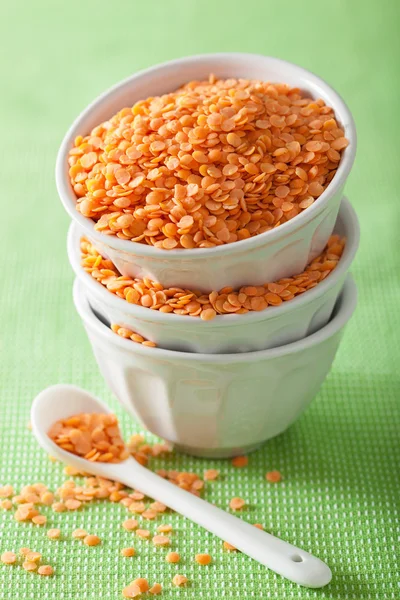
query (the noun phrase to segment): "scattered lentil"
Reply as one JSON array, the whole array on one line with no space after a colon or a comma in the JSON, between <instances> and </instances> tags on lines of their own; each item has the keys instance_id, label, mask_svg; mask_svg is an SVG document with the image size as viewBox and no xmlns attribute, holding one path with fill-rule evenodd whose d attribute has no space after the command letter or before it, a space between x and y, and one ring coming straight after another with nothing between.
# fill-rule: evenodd
<instances>
[{"instance_id":1,"label":"scattered lentil","mask_svg":"<svg viewBox=\"0 0 400 600\"><path fill-rule=\"evenodd\" d=\"M37 525L41 526L46 524L47 520L46 516L42 515L38 515L32 518L32 522L36 525Z\"/></svg>"},{"instance_id":2,"label":"scattered lentil","mask_svg":"<svg viewBox=\"0 0 400 600\"><path fill-rule=\"evenodd\" d=\"M13 496L14 494L14 490L12 485L8 484L7 485L0 487L0 498L9 498Z\"/></svg>"},{"instance_id":3,"label":"scattered lentil","mask_svg":"<svg viewBox=\"0 0 400 600\"><path fill-rule=\"evenodd\" d=\"M128 548L123 548L121 551L121 555L125 557L133 557L136 553L135 549L132 547L126 547Z\"/></svg>"},{"instance_id":4,"label":"scattered lentil","mask_svg":"<svg viewBox=\"0 0 400 600\"><path fill-rule=\"evenodd\" d=\"M68 510L76 510L80 508L82 504L83 503L78 500L74 499L68 499L65 501L65 505Z\"/></svg>"},{"instance_id":5,"label":"scattered lentil","mask_svg":"<svg viewBox=\"0 0 400 600\"><path fill-rule=\"evenodd\" d=\"M83 539L83 543L88 546L96 546L100 544L101 543L101 539L96 535L88 535Z\"/></svg>"},{"instance_id":6,"label":"scattered lentil","mask_svg":"<svg viewBox=\"0 0 400 600\"><path fill-rule=\"evenodd\" d=\"M122 523L122 527L128 531L132 531L136 529L138 526L138 521L134 519L128 519Z\"/></svg>"},{"instance_id":7,"label":"scattered lentil","mask_svg":"<svg viewBox=\"0 0 400 600\"><path fill-rule=\"evenodd\" d=\"M149 520L153 520L158 516L158 512L154 510L150 509L147 509L141 513L142 518Z\"/></svg>"},{"instance_id":8,"label":"scattered lentil","mask_svg":"<svg viewBox=\"0 0 400 600\"><path fill-rule=\"evenodd\" d=\"M149 589L149 584L147 579L143 578L136 578L132 583L133 585L137 585L142 593L144 593L148 591Z\"/></svg>"},{"instance_id":9,"label":"scattered lentil","mask_svg":"<svg viewBox=\"0 0 400 600\"><path fill-rule=\"evenodd\" d=\"M56 503L52 504L52 508L54 512L64 512L66 509L65 504L61 502L54 502Z\"/></svg>"},{"instance_id":10,"label":"scattered lentil","mask_svg":"<svg viewBox=\"0 0 400 600\"><path fill-rule=\"evenodd\" d=\"M162 524L157 527L157 531L161 533L167 533L172 532L173 527L169 524Z\"/></svg>"},{"instance_id":11,"label":"scattered lentil","mask_svg":"<svg viewBox=\"0 0 400 600\"><path fill-rule=\"evenodd\" d=\"M229 543L225 541L223 543L223 548L228 551L235 551L238 549Z\"/></svg>"},{"instance_id":12,"label":"scattered lentil","mask_svg":"<svg viewBox=\"0 0 400 600\"><path fill-rule=\"evenodd\" d=\"M54 571L52 566L48 565L43 565L38 568L38 574L42 576L49 576L53 575Z\"/></svg>"},{"instance_id":13,"label":"scattered lentil","mask_svg":"<svg viewBox=\"0 0 400 600\"><path fill-rule=\"evenodd\" d=\"M173 577L172 582L175 586L182 586L188 582L188 581L187 577L183 575L178 574Z\"/></svg>"},{"instance_id":14,"label":"scattered lentil","mask_svg":"<svg viewBox=\"0 0 400 600\"><path fill-rule=\"evenodd\" d=\"M76 208L83 215L94 220L96 229L106 234L168 250L175 248L205 248L238 241L267 231L294 217L309 206L326 188L334 176L341 157L340 153L348 144L331 108L320 99L316 100L285 84L239 79L218 80L211 76L208 81L192 81L171 93L137 102L132 108L126 107L84 136L78 136L69 154L69 176L77 198ZM298 177L297 168L306 174L306 178Z\"/></svg>"},{"instance_id":15,"label":"scattered lentil","mask_svg":"<svg viewBox=\"0 0 400 600\"><path fill-rule=\"evenodd\" d=\"M136 535L144 539L148 539L150 536L150 531L143 529L137 529L136 531Z\"/></svg>"},{"instance_id":16,"label":"scattered lentil","mask_svg":"<svg viewBox=\"0 0 400 600\"><path fill-rule=\"evenodd\" d=\"M239 497L235 497L231 499L229 505L232 510L239 510L243 508L246 504L245 500Z\"/></svg>"},{"instance_id":17,"label":"scattered lentil","mask_svg":"<svg viewBox=\"0 0 400 600\"><path fill-rule=\"evenodd\" d=\"M169 537L162 535L157 535L152 538L152 542L157 546L166 546L170 545L171 542Z\"/></svg>"},{"instance_id":18,"label":"scattered lentil","mask_svg":"<svg viewBox=\"0 0 400 600\"><path fill-rule=\"evenodd\" d=\"M122 594L124 598L134 598L140 595L141 593L140 587L134 584L131 584L127 586L122 590Z\"/></svg>"},{"instance_id":19,"label":"scattered lentil","mask_svg":"<svg viewBox=\"0 0 400 600\"><path fill-rule=\"evenodd\" d=\"M0 557L1 562L5 563L3 564L11 565L15 563L17 559L17 557L15 553L10 551L5 551L7 552L2 553Z\"/></svg>"},{"instance_id":20,"label":"scattered lentil","mask_svg":"<svg viewBox=\"0 0 400 600\"><path fill-rule=\"evenodd\" d=\"M30 562L36 562L36 563L40 562L40 561L42 557L41 553L32 551L26 554L26 560Z\"/></svg>"},{"instance_id":21,"label":"scattered lentil","mask_svg":"<svg viewBox=\"0 0 400 600\"><path fill-rule=\"evenodd\" d=\"M166 556L166 561L170 563L178 563L180 560L180 556L178 553L174 552L169 552Z\"/></svg>"},{"instance_id":22,"label":"scattered lentil","mask_svg":"<svg viewBox=\"0 0 400 600\"><path fill-rule=\"evenodd\" d=\"M219 476L219 471L215 469L209 469L204 472L204 479L207 480L211 481L217 479Z\"/></svg>"},{"instance_id":23,"label":"scattered lentil","mask_svg":"<svg viewBox=\"0 0 400 600\"><path fill-rule=\"evenodd\" d=\"M60 529L54 528L47 530L47 536L49 539L56 540L60 539L61 533Z\"/></svg>"},{"instance_id":24,"label":"scattered lentil","mask_svg":"<svg viewBox=\"0 0 400 600\"><path fill-rule=\"evenodd\" d=\"M246 456L237 456L232 459L231 464L235 467L239 468L244 467L248 465L248 457Z\"/></svg>"},{"instance_id":25,"label":"scattered lentil","mask_svg":"<svg viewBox=\"0 0 400 600\"><path fill-rule=\"evenodd\" d=\"M37 563L32 561L27 560L22 563L22 567L24 570L32 572L33 571L37 570L38 566Z\"/></svg>"},{"instance_id":26,"label":"scattered lentil","mask_svg":"<svg viewBox=\"0 0 400 600\"><path fill-rule=\"evenodd\" d=\"M149 590L150 593L156 595L162 592L162 588L161 584L157 583L154 583L152 587Z\"/></svg>"},{"instance_id":27,"label":"scattered lentil","mask_svg":"<svg viewBox=\"0 0 400 600\"><path fill-rule=\"evenodd\" d=\"M140 514L144 513L146 509L146 505L142 501L138 501L136 502L132 502L129 507L130 512L138 514Z\"/></svg>"},{"instance_id":28,"label":"scattered lentil","mask_svg":"<svg viewBox=\"0 0 400 600\"><path fill-rule=\"evenodd\" d=\"M72 532L72 538L74 539L78 539L82 540L87 537L88 533L84 530L79 528Z\"/></svg>"},{"instance_id":29,"label":"scattered lentil","mask_svg":"<svg viewBox=\"0 0 400 600\"><path fill-rule=\"evenodd\" d=\"M166 511L167 507L166 505L160 502L156 501L152 503L151 502L150 507L151 509L157 512L162 513Z\"/></svg>"},{"instance_id":30,"label":"scattered lentil","mask_svg":"<svg viewBox=\"0 0 400 600\"><path fill-rule=\"evenodd\" d=\"M195 557L195 561L199 564L203 566L210 564L212 561L212 557L208 554L196 554Z\"/></svg>"},{"instance_id":31,"label":"scattered lentil","mask_svg":"<svg viewBox=\"0 0 400 600\"><path fill-rule=\"evenodd\" d=\"M265 477L268 482L273 483L277 483L281 481L282 477L280 472L275 470L276 471L271 471L266 473Z\"/></svg>"}]
</instances>

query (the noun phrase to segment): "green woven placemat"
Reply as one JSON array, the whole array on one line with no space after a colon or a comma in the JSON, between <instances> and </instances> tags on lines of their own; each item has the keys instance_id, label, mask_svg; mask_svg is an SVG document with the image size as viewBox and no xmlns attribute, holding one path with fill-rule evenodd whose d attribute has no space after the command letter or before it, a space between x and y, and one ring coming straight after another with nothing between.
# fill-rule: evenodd
<instances>
[{"instance_id":1,"label":"green woven placemat","mask_svg":"<svg viewBox=\"0 0 400 600\"><path fill-rule=\"evenodd\" d=\"M48 510L49 526L60 527L66 535L81 525L104 538L102 546L93 549L67 540L49 542L42 528L16 523L10 512L0 511L0 552L28 546L40 551L56 569L56 576L46 579L0 563L0 600L118 600L122 587L139 575L164 584L163 598L206 599L304 599L367 600L400 598L398 562L395 555L399 529L398 512L399 418L400 296L398 160L398 75L394 58L398 49L399 4L393 0L317 2L250 0L155 1L151 3L123 0L117 3L74 0L62 3L17 0L3 4L0 24L3 47L0 103L2 118L0 153L2 222L0 431L1 439L0 482L18 486L40 480L54 490L64 479L61 466L50 462L26 428L31 400L44 387L57 382L74 382L108 400L123 421L125 434L139 430L112 398L99 375L90 347L71 301L72 272L67 263L65 242L68 220L56 196L53 174L55 155L64 131L78 112L101 91L139 68L190 53L237 50L270 54L300 63L328 80L344 96L354 114L359 132L359 153L346 190L361 217L362 241L354 269L360 296L359 308L349 325L333 369L316 400L289 431L251 455L248 468L238 470L225 461L206 461L178 455L170 461L171 467L201 472L210 466L221 470L222 479L206 485L205 498L224 508L233 495L243 496L251 506L242 516L248 521L263 523L269 531L321 557L332 567L333 581L325 590L306 590L283 580L243 555L222 553L221 541L175 514L167 517L176 529L173 546L183 557L179 567L162 561L165 551L135 540L136 558L120 559L118 550L133 541L120 525L126 513L122 506L99 503L76 513L57 515ZM196 551L210 552L215 560L209 567L199 568L192 559ZM284 474L283 483L273 486L264 480L265 471L277 468ZM171 578L177 572L185 574L192 582L186 589L172 589Z\"/></svg>"}]
</instances>

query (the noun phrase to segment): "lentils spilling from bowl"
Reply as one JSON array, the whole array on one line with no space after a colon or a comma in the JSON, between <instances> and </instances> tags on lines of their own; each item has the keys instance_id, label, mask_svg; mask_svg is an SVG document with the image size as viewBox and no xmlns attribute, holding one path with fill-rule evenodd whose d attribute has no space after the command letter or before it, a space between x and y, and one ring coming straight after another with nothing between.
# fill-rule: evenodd
<instances>
[{"instance_id":1,"label":"lentils spilling from bowl","mask_svg":"<svg viewBox=\"0 0 400 600\"><path fill-rule=\"evenodd\" d=\"M315 100L300 91L285 84L239 79L216 79L212 74L207 81L191 81L174 92L136 102L132 108L125 108L93 129L88 136L78 136L69 154L69 176L77 198L77 211L95 221L95 229L105 234L167 250L178 248L208 248L243 240L270 230L295 217L314 203L334 177L344 149L348 143L332 109L320 99Z\"/></svg>"}]
</instances>

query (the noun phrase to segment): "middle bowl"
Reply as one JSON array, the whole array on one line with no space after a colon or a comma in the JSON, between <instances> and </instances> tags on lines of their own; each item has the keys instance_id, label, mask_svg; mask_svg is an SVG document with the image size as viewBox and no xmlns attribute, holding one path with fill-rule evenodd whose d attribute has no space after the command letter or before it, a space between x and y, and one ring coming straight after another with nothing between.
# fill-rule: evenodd
<instances>
[{"instance_id":1,"label":"middle bowl","mask_svg":"<svg viewBox=\"0 0 400 600\"><path fill-rule=\"evenodd\" d=\"M337 266L332 273L315 287L291 300L276 307L269 307L262 311L236 315L219 315L210 321L204 321L198 317L182 316L171 313L165 313L129 303L112 293L83 269L81 265L80 240L82 233L75 223L71 224L68 236L68 255L72 268L84 286L86 295L91 306L104 321L130 329L155 343L159 347L166 349L202 353L225 353L248 352L276 347L299 340L315 332L325 325L328 321L358 247L359 239L359 226L356 214L349 201L345 198L342 203L334 232L346 237L345 249Z\"/></svg>"}]
</instances>

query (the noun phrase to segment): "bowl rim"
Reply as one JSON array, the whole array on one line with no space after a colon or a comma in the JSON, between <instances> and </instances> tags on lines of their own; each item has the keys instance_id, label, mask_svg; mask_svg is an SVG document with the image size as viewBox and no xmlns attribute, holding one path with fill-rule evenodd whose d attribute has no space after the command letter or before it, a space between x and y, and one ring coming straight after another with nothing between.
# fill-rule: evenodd
<instances>
[{"instance_id":1,"label":"bowl rim","mask_svg":"<svg viewBox=\"0 0 400 600\"><path fill-rule=\"evenodd\" d=\"M293 63L273 57L249 53L227 53L200 54L161 63L137 72L108 89L92 101L78 116L65 134L57 155L55 174L57 190L66 211L88 234L100 242L120 251L145 257L164 258L171 260L192 259L239 253L248 250L257 248L267 242L271 242L292 233L307 223L326 206L332 196L339 192L349 174L355 159L357 144L357 138L355 124L351 113L341 96L321 78L309 71ZM289 70L296 71L301 79L305 80L316 90L321 90L328 99L336 115L338 112L346 116L340 120L350 143L343 153L336 174L325 190L312 205L294 218L273 229L253 237L213 248L180 249L166 250L105 234L94 229L95 222L76 211L76 197L69 182L68 171L68 152L76 135L86 131L85 124L92 112L106 104L109 98L134 84L138 79L162 76L166 79L167 72L191 64L195 65L217 61L225 60L228 66L236 61L245 60L256 62L262 61L266 64L281 68L283 74Z\"/></svg>"},{"instance_id":2,"label":"bowl rim","mask_svg":"<svg viewBox=\"0 0 400 600\"><path fill-rule=\"evenodd\" d=\"M276 348L231 354L218 354L194 353L172 350L168 350L156 347L146 347L119 336L97 318L90 306L81 281L75 277L73 288L73 299L75 307L86 328L91 330L105 342L109 347L116 346L125 351L145 357L151 357L158 360L179 360L184 361L217 364L229 364L276 358L301 352L313 346L318 345L339 332L346 324L352 315L357 305L357 288L352 275L348 274L335 308L333 316L326 325L314 333L300 340Z\"/></svg>"},{"instance_id":3,"label":"bowl rim","mask_svg":"<svg viewBox=\"0 0 400 600\"><path fill-rule=\"evenodd\" d=\"M360 236L359 222L356 212L347 198L343 198L338 216L344 225L346 242L342 256L334 271L325 279L313 288L287 302L275 307L269 307L263 311L252 311L242 315L229 314L225 315L218 315L210 321L192 318L187 315L177 315L173 313L165 313L130 303L110 292L83 269L80 263L78 248L78 241L82 234L76 224L72 222L69 228L67 239L67 250L69 261L77 277L81 280L83 285L87 288L105 304L116 310L122 311L138 319L172 326L179 323L197 327L210 328L230 326L240 323L244 325L269 319L279 318L290 311L300 309L305 305L323 295L337 283L348 271L358 249Z\"/></svg>"}]
</instances>

